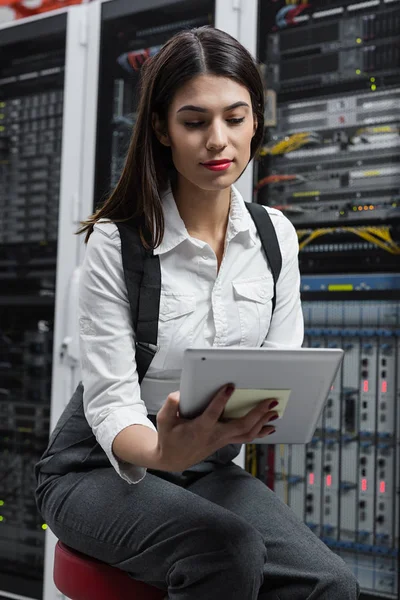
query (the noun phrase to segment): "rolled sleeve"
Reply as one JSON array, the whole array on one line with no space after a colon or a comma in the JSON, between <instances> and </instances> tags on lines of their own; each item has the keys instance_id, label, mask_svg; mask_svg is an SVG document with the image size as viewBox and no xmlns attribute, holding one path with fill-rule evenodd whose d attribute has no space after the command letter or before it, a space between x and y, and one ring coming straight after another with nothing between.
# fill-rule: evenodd
<instances>
[{"instance_id":1,"label":"rolled sleeve","mask_svg":"<svg viewBox=\"0 0 400 600\"><path fill-rule=\"evenodd\" d=\"M117 434L130 425L138 425L147 426L156 432L156 429L150 420L144 415L140 416L138 412L127 407L128 408L121 408L109 414L101 423L98 427L96 433L96 437L109 459L111 464L120 476L129 483L138 483L143 479L146 473L146 468L136 466L118 459L112 451L112 447L113 441Z\"/></svg>"},{"instance_id":2,"label":"rolled sleeve","mask_svg":"<svg viewBox=\"0 0 400 600\"><path fill-rule=\"evenodd\" d=\"M96 225L88 243L81 273L79 291L79 332L82 379L84 388L83 401L85 416L98 442L103 449L118 474L129 483L138 483L145 475L147 469L118 460L112 450L113 441L117 434L130 425L142 425L157 430L147 416L147 409L141 397L135 358L135 334L132 327L131 314L124 276L121 253L121 244L118 229L113 223L101 223Z\"/></svg>"},{"instance_id":3,"label":"rolled sleeve","mask_svg":"<svg viewBox=\"0 0 400 600\"><path fill-rule=\"evenodd\" d=\"M304 323L300 297L300 276L298 260L299 245L296 230L289 220L281 213L275 210L271 216L274 223L282 255L282 269L276 287L276 304L268 333L262 346L266 348L276 349L285 348L298 348L302 346L304 335Z\"/></svg>"}]
</instances>

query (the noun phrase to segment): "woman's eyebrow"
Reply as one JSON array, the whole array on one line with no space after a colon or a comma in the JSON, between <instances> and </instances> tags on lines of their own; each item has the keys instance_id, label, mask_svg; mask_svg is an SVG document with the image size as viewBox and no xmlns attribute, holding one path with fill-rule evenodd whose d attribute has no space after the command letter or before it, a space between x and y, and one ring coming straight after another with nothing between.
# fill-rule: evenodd
<instances>
[{"instance_id":1,"label":"woman's eyebrow","mask_svg":"<svg viewBox=\"0 0 400 600\"><path fill-rule=\"evenodd\" d=\"M184 105L176 112L178 113L184 111L192 111L196 112L205 113L209 112L208 109L202 107L191 105ZM224 107L223 111L225 112L226 111L231 110L235 108L242 107L246 107L250 108L249 104L245 102L241 101L240 101L231 105Z\"/></svg>"}]
</instances>

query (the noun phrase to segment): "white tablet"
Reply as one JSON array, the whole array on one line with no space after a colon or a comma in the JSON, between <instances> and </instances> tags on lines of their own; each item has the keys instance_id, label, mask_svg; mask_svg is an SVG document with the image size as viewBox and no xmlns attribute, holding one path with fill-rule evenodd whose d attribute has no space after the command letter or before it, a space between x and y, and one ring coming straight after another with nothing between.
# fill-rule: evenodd
<instances>
[{"instance_id":1,"label":"white tablet","mask_svg":"<svg viewBox=\"0 0 400 600\"><path fill-rule=\"evenodd\" d=\"M183 366L180 385L180 415L185 418L192 418L201 414L217 391L224 385L232 382L235 386L235 391L228 402L223 416L227 418L236 418L244 415L259 402L267 398L277 398L279 405L273 410L278 412L279 418L271 423L276 428L276 432L263 438L256 439L253 443L283 443L304 444L311 441L317 422L329 393L344 354L342 349L317 349L305 348L290 350L276 350L261 348L245 348L231 347L226 348L187 349L184 354Z\"/></svg>"}]
</instances>

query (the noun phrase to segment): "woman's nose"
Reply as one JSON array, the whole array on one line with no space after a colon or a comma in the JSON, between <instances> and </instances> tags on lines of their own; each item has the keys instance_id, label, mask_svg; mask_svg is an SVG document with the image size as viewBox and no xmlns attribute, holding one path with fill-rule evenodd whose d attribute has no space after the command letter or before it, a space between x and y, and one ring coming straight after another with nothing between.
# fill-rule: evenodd
<instances>
[{"instance_id":1,"label":"woman's nose","mask_svg":"<svg viewBox=\"0 0 400 600\"><path fill-rule=\"evenodd\" d=\"M217 124L210 128L209 135L207 141L206 146L208 150L220 150L224 149L227 145L227 141L226 134L222 126Z\"/></svg>"}]
</instances>

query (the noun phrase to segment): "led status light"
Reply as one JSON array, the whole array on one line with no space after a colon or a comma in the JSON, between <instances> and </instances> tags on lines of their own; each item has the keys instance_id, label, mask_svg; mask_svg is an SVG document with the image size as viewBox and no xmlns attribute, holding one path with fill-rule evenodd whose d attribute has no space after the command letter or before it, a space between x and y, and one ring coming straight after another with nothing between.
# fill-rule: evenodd
<instances>
[{"instance_id":1,"label":"led status light","mask_svg":"<svg viewBox=\"0 0 400 600\"><path fill-rule=\"evenodd\" d=\"M326 480L326 485L327 487L331 487L332 483L332 475L328 474L330 475L327 475Z\"/></svg>"},{"instance_id":2,"label":"led status light","mask_svg":"<svg viewBox=\"0 0 400 600\"><path fill-rule=\"evenodd\" d=\"M382 380L381 387L381 392L383 393L387 393L387 382L385 379L383 382Z\"/></svg>"},{"instance_id":3,"label":"led status light","mask_svg":"<svg viewBox=\"0 0 400 600\"><path fill-rule=\"evenodd\" d=\"M369 390L369 384L368 380L364 380L363 383L363 392L368 392Z\"/></svg>"},{"instance_id":4,"label":"led status light","mask_svg":"<svg viewBox=\"0 0 400 600\"><path fill-rule=\"evenodd\" d=\"M0 515L0 522L3 522L4 521L4 517Z\"/></svg>"},{"instance_id":5,"label":"led status light","mask_svg":"<svg viewBox=\"0 0 400 600\"><path fill-rule=\"evenodd\" d=\"M4 505L4 501L2 500L0 500L0 506L3 506Z\"/></svg>"},{"instance_id":6,"label":"led status light","mask_svg":"<svg viewBox=\"0 0 400 600\"><path fill-rule=\"evenodd\" d=\"M46 530L48 528L47 524L43 524L42 527L43 530Z\"/></svg>"},{"instance_id":7,"label":"led status light","mask_svg":"<svg viewBox=\"0 0 400 600\"><path fill-rule=\"evenodd\" d=\"M386 486L385 481L381 481L379 486L379 490L381 494L385 493Z\"/></svg>"},{"instance_id":8,"label":"led status light","mask_svg":"<svg viewBox=\"0 0 400 600\"><path fill-rule=\"evenodd\" d=\"M315 478L314 473L310 473L309 476L309 485L314 485Z\"/></svg>"},{"instance_id":9,"label":"led status light","mask_svg":"<svg viewBox=\"0 0 400 600\"><path fill-rule=\"evenodd\" d=\"M356 40L357 44L361 44L362 43L362 39L360 37L356 38Z\"/></svg>"},{"instance_id":10,"label":"led status light","mask_svg":"<svg viewBox=\"0 0 400 600\"><path fill-rule=\"evenodd\" d=\"M359 69L357 69L356 72L357 75L360 75L361 74L361 70Z\"/></svg>"},{"instance_id":11,"label":"led status light","mask_svg":"<svg viewBox=\"0 0 400 600\"><path fill-rule=\"evenodd\" d=\"M367 478L366 480L365 478L361 480L361 490L363 491L367 491L368 486L367 483Z\"/></svg>"},{"instance_id":12,"label":"led status light","mask_svg":"<svg viewBox=\"0 0 400 600\"><path fill-rule=\"evenodd\" d=\"M370 91L376 91L377 87L376 84L372 84L370 89L372 90Z\"/></svg>"}]
</instances>

